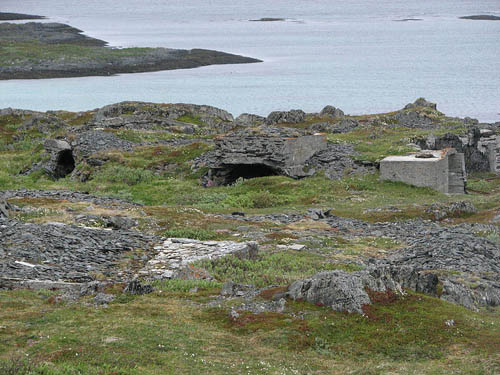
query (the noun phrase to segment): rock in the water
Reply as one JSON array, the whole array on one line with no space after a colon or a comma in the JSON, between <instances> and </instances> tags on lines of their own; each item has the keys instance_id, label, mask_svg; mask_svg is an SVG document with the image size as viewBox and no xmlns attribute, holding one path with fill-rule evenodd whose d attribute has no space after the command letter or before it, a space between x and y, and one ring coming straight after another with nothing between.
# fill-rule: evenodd
<instances>
[{"instance_id":1,"label":"rock in the water","mask_svg":"<svg viewBox=\"0 0 500 375\"><path fill-rule=\"evenodd\" d=\"M334 106L328 105L321 110L320 115L323 116L327 116L333 118L335 118L344 117L344 113L341 109L333 107Z\"/></svg>"}]
</instances>

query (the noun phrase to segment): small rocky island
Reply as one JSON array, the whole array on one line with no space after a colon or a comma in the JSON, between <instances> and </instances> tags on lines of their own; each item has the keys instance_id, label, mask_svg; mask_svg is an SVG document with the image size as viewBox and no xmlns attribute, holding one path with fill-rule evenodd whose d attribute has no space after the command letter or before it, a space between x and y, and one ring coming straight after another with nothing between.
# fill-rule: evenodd
<instances>
[{"instance_id":1,"label":"small rocky island","mask_svg":"<svg viewBox=\"0 0 500 375\"><path fill-rule=\"evenodd\" d=\"M470 16L465 16L459 17L460 19L475 20L480 20L499 21L500 19L500 17L499 16L489 15L472 15Z\"/></svg>"},{"instance_id":2,"label":"small rocky island","mask_svg":"<svg viewBox=\"0 0 500 375\"><path fill-rule=\"evenodd\" d=\"M261 61L256 59L212 50L198 49L187 50L162 48L114 48L107 46L107 42L83 35L82 31L68 25L57 23L40 23L31 22L22 24L0 23L0 80L15 79L29 79L84 76L107 76L122 73L133 73L192 68L209 65L224 64L256 63Z\"/></svg>"}]
</instances>

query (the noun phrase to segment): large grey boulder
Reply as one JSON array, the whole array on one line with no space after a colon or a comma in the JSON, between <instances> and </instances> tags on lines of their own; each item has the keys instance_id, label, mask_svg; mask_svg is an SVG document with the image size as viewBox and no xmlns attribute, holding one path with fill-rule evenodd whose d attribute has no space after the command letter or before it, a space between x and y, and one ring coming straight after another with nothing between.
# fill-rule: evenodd
<instances>
[{"instance_id":1,"label":"large grey boulder","mask_svg":"<svg viewBox=\"0 0 500 375\"><path fill-rule=\"evenodd\" d=\"M320 115L323 116L327 116L331 118L337 118L344 117L344 112L340 109L330 105L327 105L321 110Z\"/></svg>"},{"instance_id":2,"label":"large grey boulder","mask_svg":"<svg viewBox=\"0 0 500 375\"><path fill-rule=\"evenodd\" d=\"M338 270L319 273L308 279L294 282L289 288L287 296L295 300L303 300L314 304L328 307L336 311L362 314L364 306L372 304L369 292L394 293L399 294L403 293L403 288L408 288L420 292L435 294L437 290L438 280L436 276L432 274L420 273L410 268L374 267L366 270L351 273Z\"/></svg>"},{"instance_id":3,"label":"large grey boulder","mask_svg":"<svg viewBox=\"0 0 500 375\"><path fill-rule=\"evenodd\" d=\"M283 123L300 123L305 121L305 117L306 115L304 111L300 110L292 110L288 111L277 111L271 112L268 116L266 120L266 124L273 125Z\"/></svg>"}]
</instances>

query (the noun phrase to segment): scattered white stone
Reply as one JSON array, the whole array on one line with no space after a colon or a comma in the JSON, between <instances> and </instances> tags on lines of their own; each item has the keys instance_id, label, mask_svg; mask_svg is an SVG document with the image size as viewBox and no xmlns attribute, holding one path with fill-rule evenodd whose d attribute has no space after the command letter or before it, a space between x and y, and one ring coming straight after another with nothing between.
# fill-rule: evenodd
<instances>
[{"instance_id":1,"label":"scattered white stone","mask_svg":"<svg viewBox=\"0 0 500 375\"><path fill-rule=\"evenodd\" d=\"M287 247L290 248L288 249L300 251L301 250L305 248L307 246L300 244L294 244Z\"/></svg>"},{"instance_id":2,"label":"scattered white stone","mask_svg":"<svg viewBox=\"0 0 500 375\"><path fill-rule=\"evenodd\" d=\"M455 326L455 321L453 320L447 320L446 319L445 324L450 327Z\"/></svg>"},{"instance_id":3,"label":"scattered white stone","mask_svg":"<svg viewBox=\"0 0 500 375\"><path fill-rule=\"evenodd\" d=\"M175 277L176 271L183 269L187 265L199 260L206 259L214 259L233 254L241 258L254 258L259 250L256 242L213 241L201 241L185 238L168 238L160 245L153 247L158 253L154 256L138 274L147 275L160 279L166 279Z\"/></svg>"},{"instance_id":4,"label":"scattered white stone","mask_svg":"<svg viewBox=\"0 0 500 375\"><path fill-rule=\"evenodd\" d=\"M37 266L36 265L21 261L15 261L15 263L21 265L33 268Z\"/></svg>"}]
</instances>

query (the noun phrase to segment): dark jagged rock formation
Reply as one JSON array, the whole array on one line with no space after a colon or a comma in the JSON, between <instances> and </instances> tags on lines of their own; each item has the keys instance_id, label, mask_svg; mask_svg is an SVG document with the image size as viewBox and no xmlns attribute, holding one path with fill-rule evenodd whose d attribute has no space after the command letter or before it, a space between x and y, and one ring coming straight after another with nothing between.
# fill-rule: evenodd
<instances>
[{"instance_id":1,"label":"dark jagged rock formation","mask_svg":"<svg viewBox=\"0 0 500 375\"><path fill-rule=\"evenodd\" d=\"M150 243L156 238L138 232L130 231L111 231L99 229L90 229L56 223L43 225L23 223L13 220L0 220L0 266L1 274L3 278L75 281L79 282L92 280L99 274L106 275L109 279L122 280L131 276L125 271L121 271L117 265L125 257L127 252L140 248L146 250L150 249Z\"/></svg>"},{"instance_id":2,"label":"dark jagged rock formation","mask_svg":"<svg viewBox=\"0 0 500 375\"><path fill-rule=\"evenodd\" d=\"M476 127L472 127L464 138L452 133L448 133L440 137L436 137L432 135L424 139L419 139L415 140L418 146L423 149L432 150L440 150L446 148L455 148L460 153L464 154L466 168L467 172L484 172L490 171L495 172L497 169L497 159L500 146L496 136L485 133L486 137L482 137L481 131Z\"/></svg>"}]
</instances>

